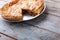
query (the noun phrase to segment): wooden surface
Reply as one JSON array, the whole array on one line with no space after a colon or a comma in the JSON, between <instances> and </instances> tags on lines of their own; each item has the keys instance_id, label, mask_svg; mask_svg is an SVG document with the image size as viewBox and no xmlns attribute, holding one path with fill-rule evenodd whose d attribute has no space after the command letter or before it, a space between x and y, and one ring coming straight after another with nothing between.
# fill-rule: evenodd
<instances>
[{"instance_id":1,"label":"wooden surface","mask_svg":"<svg viewBox=\"0 0 60 40\"><path fill-rule=\"evenodd\" d=\"M0 18L0 40L60 40L60 0L45 0L45 2L47 6L46 11L41 15L37 18L29 21L17 23L13 23L7 22L2 20L2 18ZM0 0L0 1L4 1L2 0Z\"/></svg>"}]
</instances>

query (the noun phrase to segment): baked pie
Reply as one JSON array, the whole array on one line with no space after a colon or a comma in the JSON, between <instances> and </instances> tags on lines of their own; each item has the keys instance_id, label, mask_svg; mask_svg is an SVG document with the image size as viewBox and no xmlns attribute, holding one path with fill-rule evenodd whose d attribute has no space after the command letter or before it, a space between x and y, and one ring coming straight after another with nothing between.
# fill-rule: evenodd
<instances>
[{"instance_id":1,"label":"baked pie","mask_svg":"<svg viewBox=\"0 0 60 40\"><path fill-rule=\"evenodd\" d=\"M12 21L19 21L23 20L23 15L25 12L29 12L27 14L34 16L40 14L44 6L44 4L43 0L13 0L9 3L5 4L2 8L2 17L5 19ZM24 12L24 13L23 14L23 12Z\"/></svg>"}]
</instances>

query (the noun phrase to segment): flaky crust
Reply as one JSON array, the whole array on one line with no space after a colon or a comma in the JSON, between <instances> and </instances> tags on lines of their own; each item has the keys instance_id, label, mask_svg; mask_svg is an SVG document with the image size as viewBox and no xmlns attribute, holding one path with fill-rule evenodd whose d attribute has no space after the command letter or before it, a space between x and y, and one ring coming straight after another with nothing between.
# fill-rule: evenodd
<instances>
[{"instance_id":1,"label":"flaky crust","mask_svg":"<svg viewBox=\"0 0 60 40\"><path fill-rule=\"evenodd\" d=\"M21 21L23 17L22 15L22 11L21 7L20 9L18 5L14 5L10 7L6 10L1 12L3 13L2 16L3 18L11 21Z\"/></svg>"},{"instance_id":2,"label":"flaky crust","mask_svg":"<svg viewBox=\"0 0 60 40\"><path fill-rule=\"evenodd\" d=\"M16 4L19 4L22 9L26 11L30 14L34 16L35 15L39 14L43 8L42 4L43 6L44 4L43 0L21 0Z\"/></svg>"},{"instance_id":3,"label":"flaky crust","mask_svg":"<svg viewBox=\"0 0 60 40\"><path fill-rule=\"evenodd\" d=\"M29 14L33 16L37 15L41 13L44 7L44 6L43 4L40 8L32 12L28 11Z\"/></svg>"},{"instance_id":4,"label":"flaky crust","mask_svg":"<svg viewBox=\"0 0 60 40\"><path fill-rule=\"evenodd\" d=\"M5 19L12 21L21 21L23 18L22 14L22 10L19 6L19 5L14 4L17 2L14 1L9 3L8 3L3 6L2 9L2 17Z\"/></svg>"},{"instance_id":5,"label":"flaky crust","mask_svg":"<svg viewBox=\"0 0 60 40\"><path fill-rule=\"evenodd\" d=\"M5 4L1 9L2 10L6 10L11 6L17 3L19 0L11 0L11 1Z\"/></svg>"}]
</instances>

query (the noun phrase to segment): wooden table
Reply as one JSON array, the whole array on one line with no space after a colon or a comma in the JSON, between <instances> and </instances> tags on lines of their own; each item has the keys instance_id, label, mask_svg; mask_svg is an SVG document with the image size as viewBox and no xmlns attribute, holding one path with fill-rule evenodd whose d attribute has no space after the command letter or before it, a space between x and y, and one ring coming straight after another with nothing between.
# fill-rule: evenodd
<instances>
[{"instance_id":1,"label":"wooden table","mask_svg":"<svg viewBox=\"0 0 60 40\"><path fill-rule=\"evenodd\" d=\"M37 18L29 21L17 23L13 23L7 22L2 20L2 18L0 18L0 40L60 40L60 0L45 0L45 2L47 6L46 11L41 15ZM4 1L2 0L0 0L0 1Z\"/></svg>"}]
</instances>

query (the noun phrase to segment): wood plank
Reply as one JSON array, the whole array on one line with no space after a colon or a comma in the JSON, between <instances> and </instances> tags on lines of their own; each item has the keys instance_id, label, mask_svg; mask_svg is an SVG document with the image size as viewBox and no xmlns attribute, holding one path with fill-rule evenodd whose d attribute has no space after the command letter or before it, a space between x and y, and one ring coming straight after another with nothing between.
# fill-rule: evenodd
<instances>
[{"instance_id":1,"label":"wood plank","mask_svg":"<svg viewBox=\"0 0 60 40\"><path fill-rule=\"evenodd\" d=\"M0 40L15 40L13 39L8 37L2 34L0 34Z\"/></svg>"},{"instance_id":2,"label":"wood plank","mask_svg":"<svg viewBox=\"0 0 60 40\"><path fill-rule=\"evenodd\" d=\"M9 23L9 22L1 21L1 23L0 24L2 24L2 25L0 25L0 32L3 32L5 34L9 35L9 36L13 37L19 40L60 40L60 34L56 34L42 29L40 29L36 27L34 27L24 23L24 22L23 23ZM3 38L3 39L5 39ZM3 24L2 23L3 23Z\"/></svg>"},{"instance_id":3,"label":"wood plank","mask_svg":"<svg viewBox=\"0 0 60 40\"><path fill-rule=\"evenodd\" d=\"M47 9L49 14L53 14L59 16L60 16L60 0L45 0L46 6L47 4Z\"/></svg>"},{"instance_id":4,"label":"wood plank","mask_svg":"<svg viewBox=\"0 0 60 40\"><path fill-rule=\"evenodd\" d=\"M38 18L34 19L33 20L27 21L26 22L20 22L20 23L10 23L10 22L6 22L6 21L2 20L2 18L0 18L0 32L4 33L3 33L8 35L19 40L60 40L60 31L59 31L60 30L60 14L59 14L60 13L60 6L59 5L60 5L59 1L60 2L60 0L45 0L46 3L47 4L47 10L45 11L46 13L43 14L37 18ZM2 34L1 35L2 35L2 37L0 37L0 39L4 40L6 38L6 40L14 40L10 38L9 37L7 38L7 36L6 35L2 35ZM38 26L39 28L36 27L35 26ZM29 23L29 24L26 24L26 23ZM32 24L32 25L29 25L29 24ZM43 29L40 29L40 28L43 28ZM53 33L53 32L56 32L56 33ZM50 30L50 31L47 30ZM1 1L1 0L0 0ZM51 32L50 32L51 31Z\"/></svg>"},{"instance_id":5,"label":"wood plank","mask_svg":"<svg viewBox=\"0 0 60 40\"><path fill-rule=\"evenodd\" d=\"M47 29L54 32L60 33L59 29L60 31L60 0L45 0L45 2L47 6L45 13L44 13L37 18L33 20L31 20L27 22L25 23L27 23L38 26L39 27Z\"/></svg>"},{"instance_id":6,"label":"wood plank","mask_svg":"<svg viewBox=\"0 0 60 40\"><path fill-rule=\"evenodd\" d=\"M50 30L54 32L60 33L59 29L60 31L60 17L59 17L52 15L51 15L47 13L43 13L42 15L35 19L28 21L25 22L27 23L38 26L39 27L44 28Z\"/></svg>"}]
</instances>

